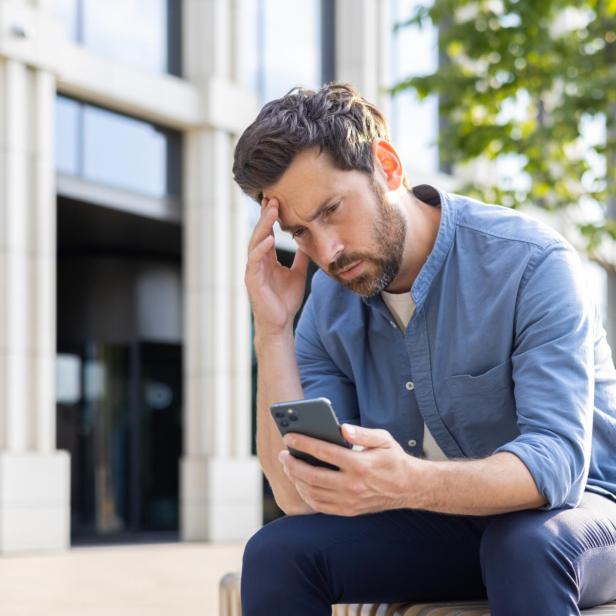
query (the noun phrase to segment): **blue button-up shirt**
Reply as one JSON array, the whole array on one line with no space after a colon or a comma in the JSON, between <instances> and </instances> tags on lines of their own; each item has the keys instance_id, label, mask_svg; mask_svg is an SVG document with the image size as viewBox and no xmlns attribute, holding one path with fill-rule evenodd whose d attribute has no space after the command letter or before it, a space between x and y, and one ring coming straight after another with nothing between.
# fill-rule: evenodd
<instances>
[{"instance_id":1,"label":"blue button-up shirt","mask_svg":"<svg viewBox=\"0 0 616 616\"><path fill-rule=\"evenodd\" d=\"M514 454L526 465L547 502L546 509L577 505L585 488L616 499L616 373L600 316L585 287L585 275L575 250L553 229L519 212L423 187L423 195L432 193L434 207L441 206L441 220L435 243L410 292L417 307L404 333L400 331L380 296L363 299L321 272L314 275L311 292L296 329L296 352L305 397L328 396L340 420L388 430L409 454L419 455L423 447L424 422L448 458L480 458L505 450Z\"/></svg>"}]
</instances>

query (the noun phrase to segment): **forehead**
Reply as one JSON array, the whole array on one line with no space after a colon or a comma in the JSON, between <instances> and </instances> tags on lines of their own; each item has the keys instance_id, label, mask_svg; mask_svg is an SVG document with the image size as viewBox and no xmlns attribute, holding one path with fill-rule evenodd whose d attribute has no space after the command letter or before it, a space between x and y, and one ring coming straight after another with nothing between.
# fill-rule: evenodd
<instances>
[{"instance_id":1,"label":"forehead","mask_svg":"<svg viewBox=\"0 0 616 616\"><path fill-rule=\"evenodd\" d=\"M325 152L320 152L316 147L301 152L297 154L288 168L278 181L263 191L265 198L276 198L279 203L279 209L280 219L286 224L293 224L310 214L325 201L333 198L342 191L348 190L353 181L353 176L358 172L341 170L335 167L330 155Z\"/></svg>"}]
</instances>

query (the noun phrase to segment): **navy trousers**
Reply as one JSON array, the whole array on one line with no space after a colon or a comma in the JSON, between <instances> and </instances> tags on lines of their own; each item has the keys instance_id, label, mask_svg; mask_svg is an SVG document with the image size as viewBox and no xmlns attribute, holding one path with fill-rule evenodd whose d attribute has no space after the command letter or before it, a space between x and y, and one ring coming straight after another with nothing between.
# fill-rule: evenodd
<instances>
[{"instance_id":1,"label":"navy trousers","mask_svg":"<svg viewBox=\"0 0 616 616\"><path fill-rule=\"evenodd\" d=\"M245 549L242 574L242 603L244 616L330 616L332 603L416 602L481 599L488 598L492 616L566 616L579 614L579 609L616 599L616 502L587 491L580 506L574 509L530 510L494 516L459 516L412 510L396 510L354 517L329 516L320 514L284 517L267 525L251 538Z\"/></svg>"}]
</instances>

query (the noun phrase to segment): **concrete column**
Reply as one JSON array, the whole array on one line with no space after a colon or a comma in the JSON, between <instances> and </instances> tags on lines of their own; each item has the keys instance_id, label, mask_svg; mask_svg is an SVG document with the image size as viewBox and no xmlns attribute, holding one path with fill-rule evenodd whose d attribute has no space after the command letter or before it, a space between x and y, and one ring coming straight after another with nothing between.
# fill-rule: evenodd
<instances>
[{"instance_id":1,"label":"concrete column","mask_svg":"<svg viewBox=\"0 0 616 616\"><path fill-rule=\"evenodd\" d=\"M247 249L250 233L246 208L246 200L237 186L233 185L231 193L231 222L234 238L233 242L234 248L231 258L231 266L230 270L232 282L231 292L233 312L232 347L233 364L232 369L232 405L233 411L231 429L232 442L231 447L232 453L239 458L250 457L252 432L251 417L252 390L251 385L251 375L252 335L250 317L250 308L244 282L244 275ZM261 506L261 476L259 472L259 506Z\"/></svg>"},{"instance_id":2,"label":"concrete column","mask_svg":"<svg viewBox=\"0 0 616 616\"><path fill-rule=\"evenodd\" d=\"M252 338L250 308L244 282L247 248L252 226L248 208L253 206L233 181L230 193L232 240L233 247L230 267L233 314L232 347L234 360L232 370L233 389L232 448L233 455L242 458L250 456L252 432L251 417L251 374ZM231 63L229 67L231 80L240 85L244 69L243 63L247 61L243 45L244 33L247 27L254 27L252 20L246 21L243 0L232 0L230 16L231 30ZM239 131L236 132L230 146L229 164L232 159L232 151L235 146ZM256 105L254 111L240 127L242 131L257 113ZM259 492L259 503L261 503L261 492Z\"/></svg>"},{"instance_id":3,"label":"concrete column","mask_svg":"<svg viewBox=\"0 0 616 616\"><path fill-rule=\"evenodd\" d=\"M387 0L336 0L335 52L336 62L335 72L337 80L352 83L365 98L387 114L389 96L384 89L390 85L389 62L389 43L391 36L388 30L390 26L387 7Z\"/></svg>"},{"instance_id":4,"label":"concrete column","mask_svg":"<svg viewBox=\"0 0 616 616\"><path fill-rule=\"evenodd\" d=\"M260 466L250 454L250 326L248 305L241 284L246 248L247 225L242 201L232 183L231 169L233 134L214 126L199 126L186 133L184 197L185 211L185 368L184 453L181 466L181 534L185 540L222 540L246 538L260 526L262 515ZM212 100L214 83L234 84L232 61L238 14L229 3L210 0L187 0L184 7L185 31L185 68L188 79L200 88L204 100Z\"/></svg>"},{"instance_id":5,"label":"concrete column","mask_svg":"<svg viewBox=\"0 0 616 616\"><path fill-rule=\"evenodd\" d=\"M69 543L70 497L70 471L68 453L55 450L55 401L54 378L55 356L55 197L53 147L55 85L53 75L42 69L32 68L17 60L0 57L0 221L0 295L3 299L0 311L0 552L67 548Z\"/></svg>"}]
</instances>

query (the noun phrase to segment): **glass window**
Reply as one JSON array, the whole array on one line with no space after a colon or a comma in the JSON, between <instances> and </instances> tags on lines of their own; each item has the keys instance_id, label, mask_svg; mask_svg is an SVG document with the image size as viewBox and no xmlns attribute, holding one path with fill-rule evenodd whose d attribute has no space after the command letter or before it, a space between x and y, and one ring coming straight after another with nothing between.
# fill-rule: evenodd
<instances>
[{"instance_id":1,"label":"glass window","mask_svg":"<svg viewBox=\"0 0 616 616\"><path fill-rule=\"evenodd\" d=\"M414 169L423 173L438 172L438 100L435 95L421 101L411 92L402 92L393 97L392 102L391 124L392 138L411 177ZM392 34L391 55L392 76L394 83L404 78L428 73L436 70L438 63L438 37L436 28L426 23L423 28L407 26ZM422 3L418 0L390 0L392 22L391 27L393 32L394 25L406 20L413 14L416 7Z\"/></svg>"},{"instance_id":2,"label":"glass window","mask_svg":"<svg viewBox=\"0 0 616 616\"><path fill-rule=\"evenodd\" d=\"M282 96L295 85L317 88L323 83L334 79L334 0L299 0L295 3L284 0L242 0L239 27L240 50L237 69L238 78L243 85L256 91L263 102Z\"/></svg>"},{"instance_id":3,"label":"glass window","mask_svg":"<svg viewBox=\"0 0 616 616\"><path fill-rule=\"evenodd\" d=\"M51 15L62 24L66 37L71 40L76 41L79 39L78 28L79 0L53 0L50 6Z\"/></svg>"},{"instance_id":4,"label":"glass window","mask_svg":"<svg viewBox=\"0 0 616 616\"><path fill-rule=\"evenodd\" d=\"M166 22L167 13L166 0L104 0L83 0L83 42L86 47L101 54L129 64L135 67L158 72L165 72L167 67Z\"/></svg>"},{"instance_id":5,"label":"glass window","mask_svg":"<svg viewBox=\"0 0 616 616\"><path fill-rule=\"evenodd\" d=\"M52 0L51 12L64 26L68 37L97 53L141 69L156 72L168 72L179 75L180 22L179 13L180 2L176 0L87 0Z\"/></svg>"},{"instance_id":6,"label":"glass window","mask_svg":"<svg viewBox=\"0 0 616 616\"><path fill-rule=\"evenodd\" d=\"M265 101L281 96L294 86L320 87L321 80L320 0L306 0L302 2L288 2L288 0L267 0L263 5L264 36L262 40L264 69L262 94Z\"/></svg>"},{"instance_id":7,"label":"glass window","mask_svg":"<svg viewBox=\"0 0 616 616\"><path fill-rule=\"evenodd\" d=\"M74 175L80 174L79 165L79 134L80 112L80 104L76 101L62 97L58 97L56 101L55 121L56 123L56 166L57 170L63 173Z\"/></svg>"},{"instance_id":8,"label":"glass window","mask_svg":"<svg viewBox=\"0 0 616 616\"><path fill-rule=\"evenodd\" d=\"M242 4L241 17L239 24L239 33L240 47L241 51L238 55L237 78L244 86L256 92L260 90L259 82L260 80L260 55L259 36L262 31L260 21L262 0L243 0Z\"/></svg>"},{"instance_id":9,"label":"glass window","mask_svg":"<svg viewBox=\"0 0 616 616\"><path fill-rule=\"evenodd\" d=\"M56 357L56 399L57 403L66 405L75 404L81 399L81 360L78 355L63 353L59 353Z\"/></svg>"},{"instance_id":10,"label":"glass window","mask_svg":"<svg viewBox=\"0 0 616 616\"><path fill-rule=\"evenodd\" d=\"M56 167L59 172L152 197L160 198L180 195L181 157L181 134L147 122L58 95L56 106Z\"/></svg>"},{"instance_id":11,"label":"glass window","mask_svg":"<svg viewBox=\"0 0 616 616\"><path fill-rule=\"evenodd\" d=\"M147 194L156 197L163 197L166 193L166 144L165 135L152 124L95 107L85 106L84 113L83 152L83 174L84 178Z\"/></svg>"}]
</instances>

